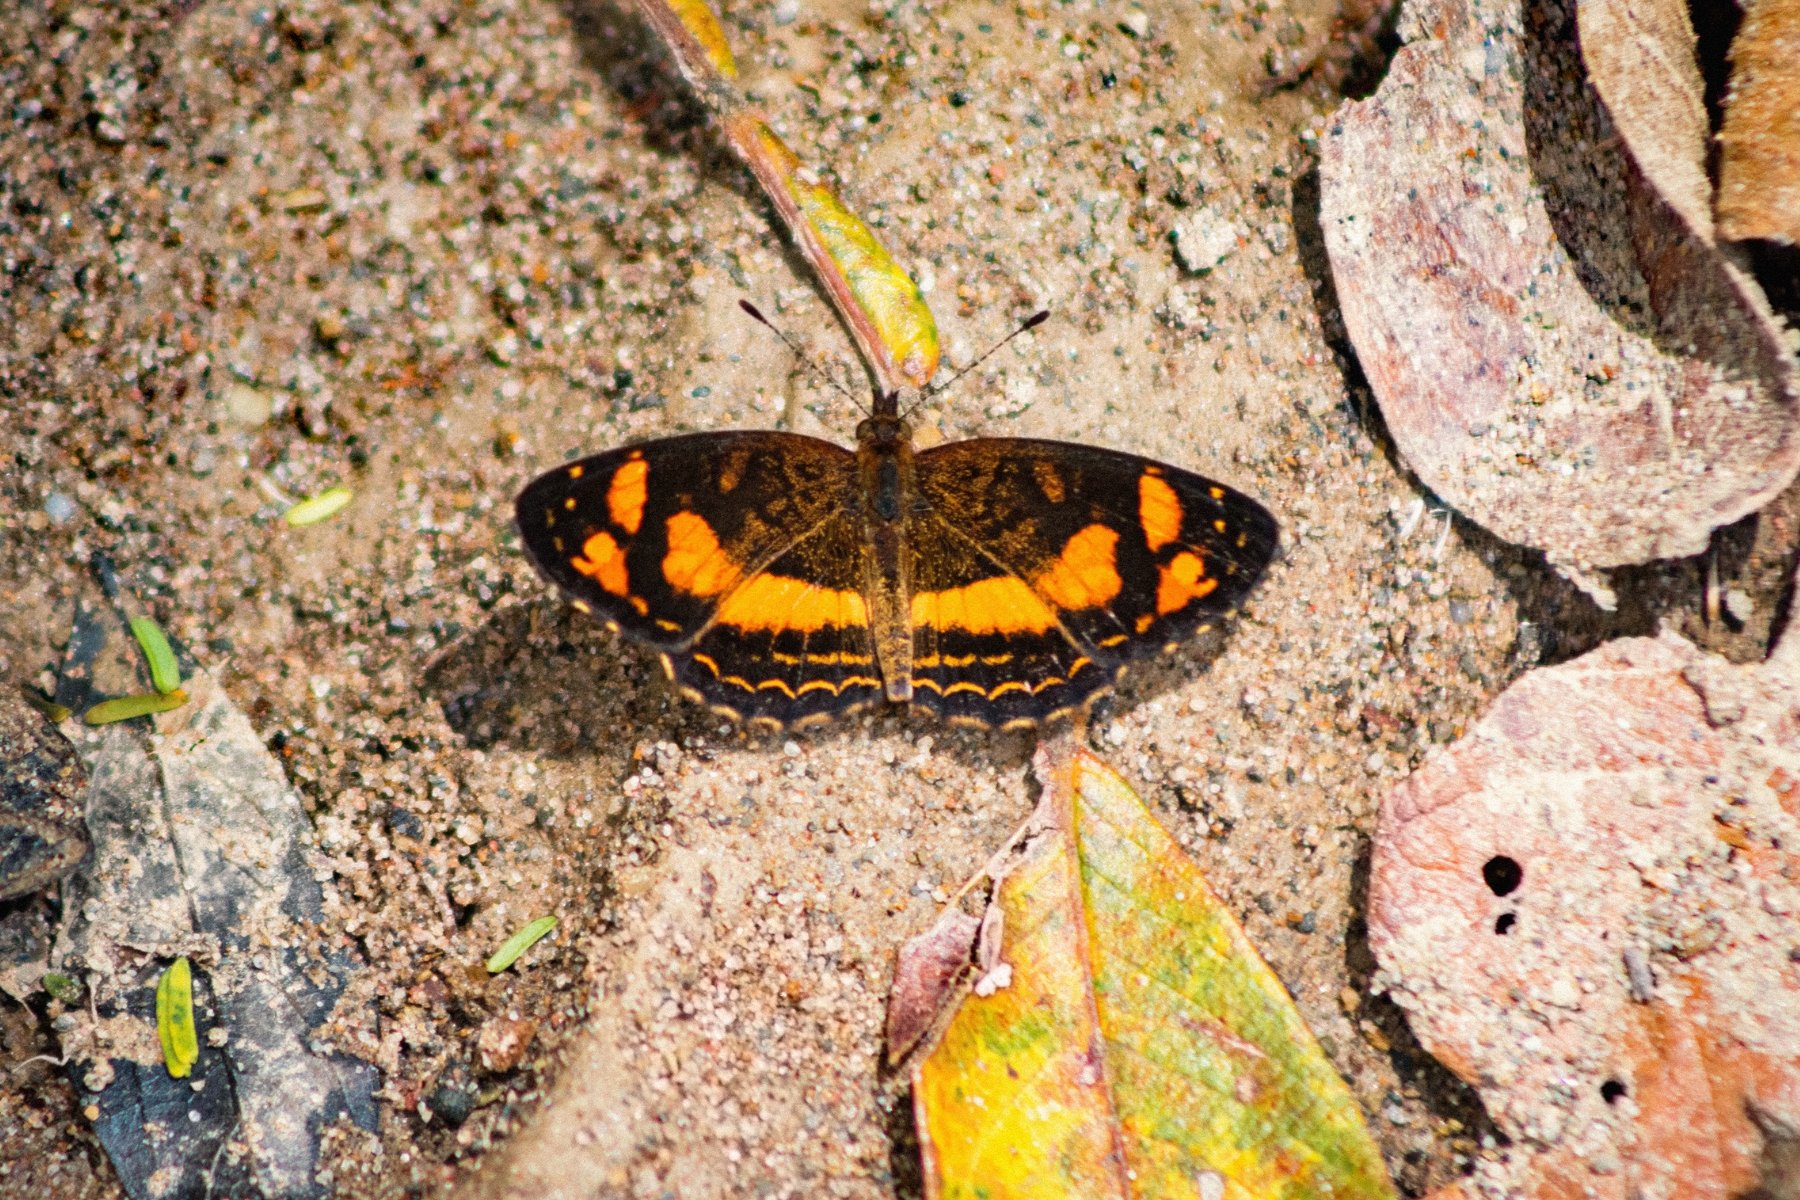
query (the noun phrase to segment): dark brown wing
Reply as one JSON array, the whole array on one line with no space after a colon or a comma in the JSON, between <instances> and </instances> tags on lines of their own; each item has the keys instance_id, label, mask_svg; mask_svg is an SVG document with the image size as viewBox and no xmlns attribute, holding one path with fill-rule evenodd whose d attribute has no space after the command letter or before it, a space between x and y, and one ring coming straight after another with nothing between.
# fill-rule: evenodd
<instances>
[{"instance_id":1,"label":"dark brown wing","mask_svg":"<svg viewBox=\"0 0 1800 1200\"><path fill-rule=\"evenodd\" d=\"M1083 704L1113 682L1129 659L1173 647L1233 607L1244 597L1275 553L1278 527L1266 509L1242 494L1191 472L1136 456L1079 444L1022 439L977 439L943 445L918 454L916 464L923 511L916 518L914 584L915 703L955 720L1003 726L1032 724Z\"/></svg>"},{"instance_id":2,"label":"dark brown wing","mask_svg":"<svg viewBox=\"0 0 1800 1200\"><path fill-rule=\"evenodd\" d=\"M866 611L860 592L860 554L853 517L857 506L855 456L832 443L792 434L735 432L689 435L624 447L559 467L531 482L516 500L517 518L526 549L541 571L577 604L628 635L663 650L665 666L682 691L739 717L782 725L830 715L880 695L876 684L865 698L862 680L875 674L869 661Z\"/></svg>"}]
</instances>

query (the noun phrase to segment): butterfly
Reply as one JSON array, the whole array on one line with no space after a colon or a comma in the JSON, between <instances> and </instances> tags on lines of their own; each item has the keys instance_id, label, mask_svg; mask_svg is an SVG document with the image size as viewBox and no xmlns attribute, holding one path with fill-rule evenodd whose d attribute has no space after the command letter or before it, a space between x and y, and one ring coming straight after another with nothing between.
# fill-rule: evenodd
<instances>
[{"instance_id":1,"label":"butterfly","mask_svg":"<svg viewBox=\"0 0 1800 1200\"><path fill-rule=\"evenodd\" d=\"M785 431L696 433L628 445L560 466L530 482L517 498L515 518L535 566L581 610L660 652L664 669L682 694L741 721L773 729L801 727L882 704L912 706L959 724L1019 729L1083 710L1117 681L1132 660L1175 647L1237 606L1273 558L1278 526L1266 509L1242 493L1170 464L1084 444L1021 438L977 438L915 451L895 393L878 393L852 449Z\"/></svg>"}]
</instances>

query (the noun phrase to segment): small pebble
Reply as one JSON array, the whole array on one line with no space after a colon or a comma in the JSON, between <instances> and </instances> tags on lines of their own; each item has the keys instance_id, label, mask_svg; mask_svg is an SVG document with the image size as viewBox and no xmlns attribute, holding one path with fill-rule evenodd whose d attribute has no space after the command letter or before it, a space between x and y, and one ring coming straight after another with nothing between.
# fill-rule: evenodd
<instances>
[{"instance_id":1,"label":"small pebble","mask_svg":"<svg viewBox=\"0 0 1800 1200\"><path fill-rule=\"evenodd\" d=\"M450 1128L460 1127L473 1114L476 1098L473 1092L450 1084L439 1084L426 1099L426 1106Z\"/></svg>"},{"instance_id":2,"label":"small pebble","mask_svg":"<svg viewBox=\"0 0 1800 1200\"><path fill-rule=\"evenodd\" d=\"M1236 250L1239 232L1229 221L1209 211L1199 210L1177 222L1170 234L1177 260L1185 271L1195 274L1205 273L1218 266Z\"/></svg>"},{"instance_id":3,"label":"small pebble","mask_svg":"<svg viewBox=\"0 0 1800 1200\"><path fill-rule=\"evenodd\" d=\"M517 1068L535 1037L536 1023L530 1020L508 1015L495 1017L485 1022L477 1036L477 1055L482 1069L491 1074L505 1074Z\"/></svg>"},{"instance_id":4,"label":"small pebble","mask_svg":"<svg viewBox=\"0 0 1800 1200\"><path fill-rule=\"evenodd\" d=\"M232 425L247 429L258 428L267 422L272 414L273 403L268 394L247 384L237 383L228 388L224 397L228 419Z\"/></svg>"}]
</instances>

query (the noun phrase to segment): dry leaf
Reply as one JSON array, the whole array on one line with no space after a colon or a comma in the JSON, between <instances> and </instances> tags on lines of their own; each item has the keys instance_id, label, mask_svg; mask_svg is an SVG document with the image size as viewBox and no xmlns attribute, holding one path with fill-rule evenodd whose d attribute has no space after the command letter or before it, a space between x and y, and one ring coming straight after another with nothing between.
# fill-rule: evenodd
<instances>
[{"instance_id":1,"label":"dry leaf","mask_svg":"<svg viewBox=\"0 0 1800 1200\"><path fill-rule=\"evenodd\" d=\"M1792 245L1800 241L1800 0L1751 0L1731 50L1732 75L1720 138L1718 221L1722 235L1732 239L1763 238Z\"/></svg>"},{"instance_id":2,"label":"dry leaf","mask_svg":"<svg viewBox=\"0 0 1800 1200\"><path fill-rule=\"evenodd\" d=\"M982 922L954 907L947 908L931 928L905 942L898 954L888 1004L886 1035L889 1062L898 1062L911 1052L928 1032L972 969L972 949Z\"/></svg>"},{"instance_id":3,"label":"dry leaf","mask_svg":"<svg viewBox=\"0 0 1800 1200\"><path fill-rule=\"evenodd\" d=\"M82 825L81 794L87 780L74 750L56 726L31 707L16 689L0 690L0 902L46 887L71 870L89 848Z\"/></svg>"},{"instance_id":4,"label":"dry leaf","mask_svg":"<svg viewBox=\"0 0 1800 1200\"><path fill-rule=\"evenodd\" d=\"M1800 883L1800 636L1764 665L1737 667L1667 635L1615 641L1571 663L1532 672L1508 689L1466 739L1429 760L1384 802L1373 855L1369 923L1383 981L1428 1049L1479 1090L1498 1127L1515 1141L1512 1157L1478 1182L1528 1197L1606 1200L1659 1196L1726 1200L1769 1180L1764 1141L1800 1129L1800 980L1793 961Z\"/></svg>"},{"instance_id":5,"label":"dry leaf","mask_svg":"<svg viewBox=\"0 0 1800 1200\"><path fill-rule=\"evenodd\" d=\"M102 1146L131 1193L323 1196L317 1177L328 1128L342 1116L369 1130L376 1125L374 1068L330 1046L328 1023L359 963L339 944L317 935L326 902L308 847L313 838L301 800L246 717L207 673L190 672L191 704L157 717L154 736L129 723L78 730L75 745L88 772L87 821L94 851L65 882L65 911L51 966L88 983L92 1000L57 1032ZM201 1053L188 1079L172 1079L158 1044L157 984L169 956L194 954L193 1011L225 1036L219 1053ZM84 610L72 639L65 684L92 671L101 690L120 682L116 667L131 640L122 627ZM223 1148L234 1141L251 1149L230 1155Z\"/></svg>"},{"instance_id":6,"label":"dry leaf","mask_svg":"<svg viewBox=\"0 0 1800 1200\"><path fill-rule=\"evenodd\" d=\"M999 881L993 903L1005 913L1000 959L976 984L930 1054L913 1069L914 1092L928 1196L1052 1199L1266 1196L1390 1197L1394 1194L1354 1099L1321 1051L1282 986L1192 864L1119 776L1086 751L1043 750L1037 759L1046 794L1017 858Z\"/></svg>"},{"instance_id":7,"label":"dry leaf","mask_svg":"<svg viewBox=\"0 0 1800 1200\"><path fill-rule=\"evenodd\" d=\"M1576 7L1581 53L1591 80L1639 170L1696 235L1712 242L1712 186L1705 171L1710 133L1704 98L1704 82L1696 60L1695 35L1686 4L1679 0L1587 0Z\"/></svg>"},{"instance_id":8,"label":"dry leaf","mask_svg":"<svg viewBox=\"0 0 1800 1200\"><path fill-rule=\"evenodd\" d=\"M1323 148L1323 224L1346 325L1398 448L1426 486L1507 540L1538 548L1608 601L1589 569L1698 553L1714 528L1758 509L1800 470L1794 367L1755 287L1649 192L1613 139L1612 127L1583 79L1569 10L1554 4L1525 20L1519 5L1496 0L1420 1L1407 7L1401 30L1409 39L1374 99L1344 106ZM1673 139L1692 152L1692 121L1672 120Z\"/></svg>"}]
</instances>

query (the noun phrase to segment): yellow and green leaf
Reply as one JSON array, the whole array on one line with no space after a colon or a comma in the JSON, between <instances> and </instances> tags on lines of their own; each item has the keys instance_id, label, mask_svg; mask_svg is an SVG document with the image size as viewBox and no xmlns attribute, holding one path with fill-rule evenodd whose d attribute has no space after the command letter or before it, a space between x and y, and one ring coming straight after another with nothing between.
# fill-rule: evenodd
<instances>
[{"instance_id":1,"label":"yellow and green leaf","mask_svg":"<svg viewBox=\"0 0 1800 1200\"><path fill-rule=\"evenodd\" d=\"M485 968L489 974L498 974L511 966L533 945L557 927L558 919L553 915L547 915L533 920L506 940L485 963Z\"/></svg>"},{"instance_id":2,"label":"yellow and green leaf","mask_svg":"<svg viewBox=\"0 0 1800 1200\"><path fill-rule=\"evenodd\" d=\"M283 518L290 527L305 527L325 521L349 505L354 495L347 487L334 486L293 505L283 514Z\"/></svg>"},{"instance_id":3,"label":"yellow and green leaf","mask_svg":"<svg viewBox=\"0 0 1800 1200\"><path fill-rule=\"evenodd\" d=\"M779 139L734 85L736 68L722 28L704 0L639 0L639 8L673 55L681 71L719 117L727 140L747 163L821 281L884 390L925 387L938 367L939 347L936 323L917 285L884 248L867 225Z\"/></svg>"},{"instance_id":4,"label":"yellow and green leaf","mask_svg":"<svg viewBox=\"0 0 1800 1200\"><path fill-rule=\"evenodd\" d=\"M189 960L185 956L177 958L163 973L156 988L156 1022L166 1068L172 1078L187 1078L199 1059L198 1038L194 1020L191 969Z\"/></svg>"},{"instance_id":5,"label":"yellow and green leaf","mask_svg":"<svg viewBox=\"0 0 1800 1200\"><path fill-rule=\"evenodd\" d=\"M1388 1200L1395 1196L1359 1109L1276 978L1195 868L1118 775L1084 750L1039 765L1048 778L1041 827L995 888L1006 937L999 956L1011 972L1006 986L969 996L913 1076L929 1196L1032 1200L1185 1197Z\"/></svg>"},{"instance_id":6,"label":"yellow and green leaf","mask_svg":"<svg viewBox=\"0 0 1800 1200\"><path fill-rule=\"evenodd\" d=\"M144 655L156 692L166 695L180 689L182 681L177 660L165 634L154 620L145 616L134 616L129 621L130 628Z\"/></svg>"},{"instance_id":7,"label":"yellow and green leaf","mask_svg":"<svg viewBox=\"0 0 1800 1200\"><path fill-rule=\"evenodd\" d=\"M101 726L148 715L171 711L186 704L190 698L184 689L178 688L166 693L154 692L117 697L97 703L84 712L83 719L88 726Z\"/></svg>"}]
</instances>

